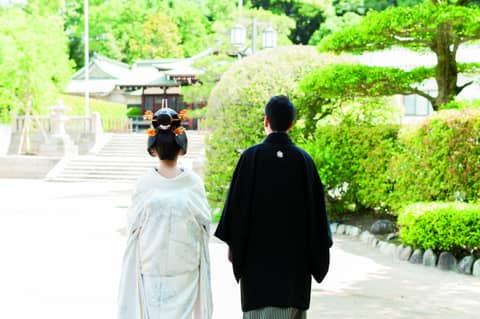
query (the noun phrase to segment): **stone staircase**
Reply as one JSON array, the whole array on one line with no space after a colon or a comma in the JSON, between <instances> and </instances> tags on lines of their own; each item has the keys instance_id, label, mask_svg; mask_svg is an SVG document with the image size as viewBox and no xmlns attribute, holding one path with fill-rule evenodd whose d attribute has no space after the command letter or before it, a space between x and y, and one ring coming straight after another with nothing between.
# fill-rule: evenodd
<instances>
[{"instance_id":1,"label":"stone staircase","mask_svg":"<svg viewBox=\"0 0 480 319\"><path fill-rule=\"evenodd\" d=\"M85 181L104 182L133 182L147 170L158 165L158 159L150 156L146 151L147 139L147 135L140 133L132 133L130 134L111 134L108 140L102 147L93 153L86 155L71 157L66 157L59 162L47 175L46 180L50 181L65 182L81 182ZM204 145L205 133L198 131L187 131L189 142L188 151L186 156L180 157L180 164L185 167L194 168L195 163L202 163L204 155Z\"/></svg>"}]
</instances>

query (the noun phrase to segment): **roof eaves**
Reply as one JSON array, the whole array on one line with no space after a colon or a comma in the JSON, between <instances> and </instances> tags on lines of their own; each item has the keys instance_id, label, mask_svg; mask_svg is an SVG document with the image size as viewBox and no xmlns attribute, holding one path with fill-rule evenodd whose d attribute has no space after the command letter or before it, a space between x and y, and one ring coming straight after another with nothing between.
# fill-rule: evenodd
<instances>
[{"instance_id":1,"label":"roof eaves","mask_svg":"<svg viewBox=\"0 0 480 319\"><path fill-rule=\"evenodd\" d=\"M105 61L109 63L114 64L121 67L126 69L130 69L130 67L128 64L118 61L112 59L97 53L93 53L93 58L96 59Z\"/></svg>"}]
</instances>

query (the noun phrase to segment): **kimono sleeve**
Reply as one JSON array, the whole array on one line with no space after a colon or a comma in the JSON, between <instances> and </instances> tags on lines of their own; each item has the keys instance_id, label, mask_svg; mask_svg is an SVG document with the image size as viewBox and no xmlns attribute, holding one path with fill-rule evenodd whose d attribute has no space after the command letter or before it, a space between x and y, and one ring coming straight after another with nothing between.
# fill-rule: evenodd
<instances>
[{"instance_id":1,"label":"kimono sleeve","mask_svg":"<svg viewBox=\"0 0 480 319\"><path fill-rule=\"evenodd\" d=\"M329 250L333 243L325 205L325 196L323 186L313 161L308 156L307 161L307 180L308 180L306 193L308 197L307 201L309 210L309 226L310 266L311 272L315 280L320 283L324 278L328 272L330 260L330 255Z\"/></svg>"},{"instance_id":2,"label":"kimono sleeve","mask_svg":"<svg viewBox=\"0 0 480 319\"><path fill-rule=\"evenodd\" d=\"M203 182L199 179L195 185L193 194L191 199L190 206L194 214L196 221L205 228L208 233L210 231L211 219L211 209L208 203Z\"/></svg>"},{"instance_id":3,"label":"kimono sleeve","mask_svg":"<svg viewBox=\"0 0 480 319\"><path fill-rule=\"evenodd\" d=\"M220 221L215 233L215 236L227 243L230 249L234 274L237 281L241 278L249 232L249 224L250 210L252 202L252 198L254 175L254 158L249 151L249 154L243 153L237 165L232 178L229 190Z\"/></svg>"},{"instance_id":4,"label":"kimono sleeve","mask_svg":"<svg viewBox=\"0 0 480 319\"><path fill-rule=\"evenodd\" d=\"M137 187L133 192L131 202L128 209L127 214L127 233L130 234L134 233L141 225L145 218L145 207L147 199L151 196L151 191L146 191Z\"/></svg>"}]
</instances>

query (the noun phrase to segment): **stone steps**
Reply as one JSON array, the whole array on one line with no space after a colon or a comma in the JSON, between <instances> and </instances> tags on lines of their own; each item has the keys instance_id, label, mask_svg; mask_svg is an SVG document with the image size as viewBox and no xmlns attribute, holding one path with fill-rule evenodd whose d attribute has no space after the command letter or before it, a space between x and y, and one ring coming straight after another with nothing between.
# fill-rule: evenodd
<instances>
[{"instance_id":1,"label":"stone steps","mask_svg":"<svg viewBox=\"0 0 480 319\"><path fill-rule=\"evenodd\" d=\"M50 181L63 182L132 182L142 175L149 169L158 165L158 159L149 156L146 150L147 138L144 134L111 134L108 141L94 153L88 155L71 157L62 159L52 171L47 175L46 180ZM203 159L204 155L204 133L195 131L188 131L189 143L188 153L184 156L180 157L179 164L184 167L192 168L194 161Z\"/></svg>"}]
</instances>

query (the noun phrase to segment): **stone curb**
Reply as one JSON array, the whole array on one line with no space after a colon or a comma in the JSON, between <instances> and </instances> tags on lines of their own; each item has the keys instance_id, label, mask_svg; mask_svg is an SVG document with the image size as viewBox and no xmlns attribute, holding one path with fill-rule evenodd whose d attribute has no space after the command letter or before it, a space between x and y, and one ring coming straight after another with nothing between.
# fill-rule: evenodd
<instances>
[{"instance_id":1,"label":"stone curb","mask_svg":"<svg viewBox=\"0 0 480 319\"><path fill-rule=\"evenodd\" d=\"M337 223L331 223L330 227L332 234L348 236L353 238L357 238L364 243L369 245L373 248L377 248L383 255L391 257L397 260L406 261L413 264L422 265L427 267L431 267L445 271L455 271L458 273L480 278L480 257L476 261L473 256L467 256L458 261L451 252L442 252L438 257L430 248L425 251L418 249L413 250L411 246L396 245L387 241L379 240L375 235L368 231L363 231L357 227L349 225Z\"/></svg>"}]
</instances>

